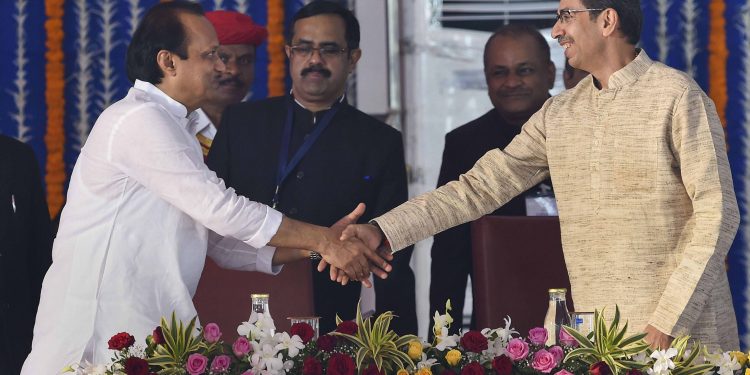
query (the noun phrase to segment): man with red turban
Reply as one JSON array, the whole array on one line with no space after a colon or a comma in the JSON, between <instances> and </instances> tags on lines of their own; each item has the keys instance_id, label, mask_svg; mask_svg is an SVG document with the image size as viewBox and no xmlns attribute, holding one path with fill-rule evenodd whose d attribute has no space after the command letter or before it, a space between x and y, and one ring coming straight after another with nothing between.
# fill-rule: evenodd
<instances>
[{"instance_id":1,"label":"man with red turban","mask_svg":"<svg viewBox=\"0 0 750 375\"><path fill-rule=\"evenodd\" d=\"M227 106L241 102L246 97L253 82L254 74L256 48L267 39L267 30L263 27L254 23L250 16L239 12L222 10L218 10L205 13L206 18L210 21L216 31L220 45L218 52L226 67L220 78L215 79L207 93L205 104L202 108L200 119L203 127L198 136L205 158L216 133L216 127L220 125L222 113Z\"/></svg>"}]
</instances>

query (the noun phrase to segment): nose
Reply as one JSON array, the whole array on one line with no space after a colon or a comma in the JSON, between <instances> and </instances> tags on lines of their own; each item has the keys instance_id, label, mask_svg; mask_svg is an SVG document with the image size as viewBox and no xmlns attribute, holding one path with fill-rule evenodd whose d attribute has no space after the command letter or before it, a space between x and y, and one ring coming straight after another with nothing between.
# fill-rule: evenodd
<instances>
[{"instance_id":1,"label":"nose","mask_svg":"<svg viewBox=\"0 0 750 375\"><path fill-rule=\"evenodd\" d=\"M225 73L233 75L237 73L237 64L235 60L233 59L228 59L228 60L224 62L225 69L223 70Z\"/></svg>"},{"instance_id":2,"label":"nose","mask_svg":"<svg viewBox=\"0 0 750 375\"><path fill-rule=\"evenodd\" d=\"M515 73L516 72L512 72L508 74L503 83L504 86L508 88L515 88L523 85L523 81L520 76Z\"/></svg>"},{"instance_id":3,"label":"nose","mask_svg":"<svg viewBox=\"0 0 750 375\"><path fill-rule=\"evenodd\" d=\"M560 36L562 36L562 27L560 21L558 20L553 26L551 33L552 38L556 39Z\"/></svg>"},{"instance_id":4,"label":"nose","mask_svg":"<svg viewBox=\"0 0 750 375\"><path fill-rule=\"evenodd\" d=\"M309 61L311 64L320 64L323 60L321 52L319 48L313 48L311 52L309 57Z\"/></svg>"},{"instance_id":5,"label":"nose","mask_svg":"<svg viewBox=\"0 0 750 375\"><path fill-rule=\"evenodd\" d=\"M226 70L227 68L227 66L223 60L217 56L214 60L214 70L220 72L222 72Z\"/></svg>"}]
</instances>

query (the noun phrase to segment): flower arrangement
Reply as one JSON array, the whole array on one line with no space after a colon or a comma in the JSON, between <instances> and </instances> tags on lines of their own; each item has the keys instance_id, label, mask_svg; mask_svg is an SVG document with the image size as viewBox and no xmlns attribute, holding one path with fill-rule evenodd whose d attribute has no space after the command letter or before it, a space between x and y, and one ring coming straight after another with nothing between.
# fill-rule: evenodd
<instances>
[{"instance_id":1,"label":"flower arrangement","mask_svg":"<svg viewBox=\"0 0 750 375\"><path fill-rule=\"evenodd\" d=\"M216 324L210 323L202 328L197 328L195 318L185 325L173 316L169 320L162 318L161 323L146 340L146 346L137 345L133 336L126 332L116 333L107 343L114 352L113 360L108 366L85 363L67 369L80 374L121 375L181 374L198 375L228 374L233 375L392 375L482 375L486 374L509 375L582 375L693 375L715 373L722 375L750 375L750 366L747 353L737 351L711 354L699 343L687 337L676 338L670 347L662 350L651 350L643 340L644 334L626 336L627 322L621 329L619 309L615 310L614 319L607 324L603 313L596 311L594 332L585 335L567 326L559 332L558 345L545 345L549 334L543 327L532 328L524 338L512 327L510 317L506 318L503 328L464 331L459 335L448 335L448 329L453 321L449 313L451 307L448 301L444 315L435 311L434 342L428 343L413 335L398 336L389 327L394 316L391 312L382 314L373 321L364 319L358 309L356 321L337 321L337 329L316 339L314 329L306 323L293 324L289 333L276 333L274 323L270 316L253 312L250 318L236 329L239 335L231 344L222 340L223 333Z\"/></svg>"}]
</instances>

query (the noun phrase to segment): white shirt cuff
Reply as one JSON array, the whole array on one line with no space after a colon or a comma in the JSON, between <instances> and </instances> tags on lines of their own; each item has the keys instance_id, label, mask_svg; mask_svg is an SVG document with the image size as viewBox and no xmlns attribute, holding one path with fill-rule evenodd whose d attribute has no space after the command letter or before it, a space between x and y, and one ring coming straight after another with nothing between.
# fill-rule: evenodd
<instances>
[{"instance_id":1,"label":"white shirt cuff","mask_svg":"<svg viewBox=\"0 0 750 375\"><path fill-rule=\"evenodd\" d=\"M273 257L276 251L276 247L270 246L265 246L258 249L256 263L257 271L260 272L272 275L277 275L283 269L283 265L279 265L275 266L272 263Z\"/></svg>"}]
</instances>

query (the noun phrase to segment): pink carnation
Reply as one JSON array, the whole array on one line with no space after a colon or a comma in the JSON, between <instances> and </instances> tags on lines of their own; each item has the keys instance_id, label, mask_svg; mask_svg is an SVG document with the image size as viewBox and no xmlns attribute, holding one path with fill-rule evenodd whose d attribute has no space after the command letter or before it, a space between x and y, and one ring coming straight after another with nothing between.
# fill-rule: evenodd
<instances>
[{"instance_id":1,"label":"pink carnation","mask_svg":"<svg viewBox=\"0 0 750 375\"><path fill-rule=\"evenodd\" d=\"M531 344L538 345L544 345L548 338L548 334L546 329L542 327L536 327L529 330L528 338Z\"/></svg>"},{"instance_id":2,"label":"pink carnation","mask_svg":"<svg viewBox=\"0 0 750 375\"><path fill-rule=\"evenodd\" d=\"M203 335L206 341L210 343L214 343L218 341L222 334L219 327L216 323L208 323L203 330Z\"/></svg>"},{"instance_id":3,"label":"pink carnation","mask_svg":"<svg viewBox=\"0 0 750 375\"><path fill-rule=\"evenodd\" d=\"M242 357L248 354L251 350L251 346L249 340L243 336L239 336L235 341L232 346L233 353L238 357Z\"/></svg>"},{"instance_id":4,"label":"pink carnation","mask_svg":"<svg viewBox=\"0 0 750 375\"><path fill-rule=\"evenodd\" d=\"M559 342L563 345L569 347L577 347L578 343L576 339L571 335L563 328L564 329L560 329L559 336Z\"/></svg>"},{"instance_id":5,"label":"pink carnation","mask_svg":"<svg viewBox=\"0 0 750 375\"><path fill-rule=\"evenodd\" d=\"M558 365L553 354L548 351L544 349L541 349L534 354L532 363L532 367L538 371L545 373L548 373Z\"/></svg>"},{"instance_id":6,"label":"pink carnation","mask_svg":"<svg viewBox=\"0 0 750 375\"><path fill-rule=\"evenodd\" d=\"M548 350L554 357L557 364L559 365L562 361L564 357L564 353L563 349L559 346L554 346L548 349Z\"/></svg>"},{"instance_id":7,"label":"pink carnation","mask_svg":"<svg viewBox=\"0 0 750 375\"><path fill-rule=\"evenodd\" d=\"M553 374L556 375L575 375L570 372L564 369L563 369Z\"/></svg>"},{"instance_id":8,"label":"pink carnation","mask_svg":"<svg viewBox=\"0 0 750 375\"><path fill-rule=\"evenodd\" d=\"M229 368L231 361L230 357L226 355L220 355L215 357L211 365L211 373L217 373L226 372Z\"/></svg>"},{"instance_id":9,"label":"pink carnation","mask_svg":"<svg viewBox=\"0 0 750 375\"><path fill-rule=\"evenodd\" d=\"M515 338L510 340L506 348L506 351L509 357L514 361L519 361L525 359L529 352L529 346L523 339Z\"/></svg>"},{"instance_id":10,"label":"pink carnation","mask_svg":"<svg viewBox=\"0 0 750 375\"><path fill-rule=\"evenodd\" d=\"M200 375L204 373L206 369L208 362L208 358L202 355L197 353L192 353L188 358L186 365L186 369L190 375Z\"/></svg>"}]
</instances>

